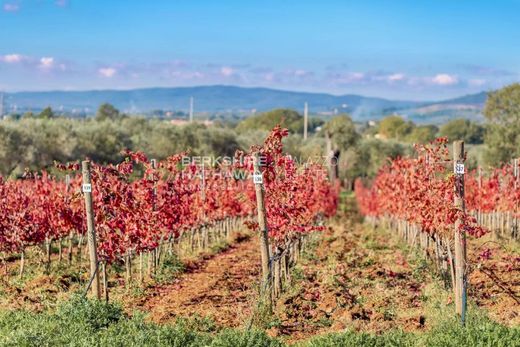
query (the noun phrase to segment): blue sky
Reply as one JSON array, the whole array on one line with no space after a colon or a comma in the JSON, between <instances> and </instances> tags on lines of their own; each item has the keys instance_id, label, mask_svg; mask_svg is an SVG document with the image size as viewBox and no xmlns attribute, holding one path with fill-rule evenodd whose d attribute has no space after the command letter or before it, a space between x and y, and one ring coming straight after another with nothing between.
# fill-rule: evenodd
<instances>
[{"instance_id":1,"label":"blue sky","mask_svg":"<svg viewBox=\"0 0 520 347\"><path fill-rule=\"evenodd\" d=\"M520 76L520 1L437 0L433 1L342 1L272 0L255 1L155 0L151 1L115 0L0 0L0 91L47 90L123 89L158 86L183 86L223 84L346 94L351 93L399 99L439 99L496 88L517 81Z\"/></svg>"}]
</instances>

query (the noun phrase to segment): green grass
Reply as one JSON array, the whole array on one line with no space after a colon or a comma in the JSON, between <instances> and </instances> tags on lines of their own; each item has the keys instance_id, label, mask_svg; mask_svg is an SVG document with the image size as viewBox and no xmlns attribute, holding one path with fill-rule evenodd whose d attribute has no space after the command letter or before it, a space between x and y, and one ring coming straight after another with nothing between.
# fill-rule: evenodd
<instances>
[{"instance_id":1,"label":"green grass","mask_svg":"<svg viewBox=\"0 0 520 347\"><path fill-rule=\"evenodd\" d=\"M264 332L257 330L248 331L225 329L212 334L207 331L216 330L214 326L203 320L196 322L185 320L180 320L174 325L159 325L145 322L143 314L137 313L130 317L126 316L119 305L87 300L80 297L75 297L69 301L62 304L54 312L34 313L23 311L0 312L0 346L113 346L245 346L283 346L279 341L269 338Z\"/></svg>"},{"instance_id":2,"label":"green grass","mask_svg":"<svg viewBox=\"0 0 520 347\"><path fill-rule=\"evenodd\" d=\"M178 256L174 253L164 252L163 256L162 254L163 259L154 277L155 281L158 283L167 283L171 281L185 271L185 265Z\"/></svg>"},{"instance_id":3,"label":"green grass","mask_svg":"<svg viewBox=\"0 0 520 347\"><path fill-rule=\"evenodd\" d=\"M323 335L302 343L298 346L305 347L351 346L360 347L366 346L376 347L380 346L441 347L454 347L469 346L476 347L480 346L499 347L511 347L520 346L520 328L509 328L494 322L483 315L477 313L469 318L465 327L462 327L456 319L447 319L440 323L431 330L421 333L407 333L395 330L379 335L349 331L338 333Z\"/></svg>"},{"instance_id":4,"label":"green grass","mask_svg":"<svg viewBox=\"0 0 520 347\"><path fill-rule=\"evenodd\" d=\"M171 346L220 346L257 347L286 346L282 341L267 336L265 332L255 329L248 331L240 329L220 329L210 320L198 317L188 320L178 320L174 325L159 325L145 321L143 314L137 312L131 317L124 314L122 308L116 304L111 304L76 297L60 305L54 312L34 313L23 311L0 312L0 346ZM520 328L508 328L492 321L480 313L476 312L469 316L466 327L462 327L454 318L447 318L428 331L420 333L407 333L395 330L379 335L349 331L319 336L297 344L302 347L351 346L429 346L433 347L466 346L484 346L511 347L520 346Z\"/></svg>"}]
</instances>

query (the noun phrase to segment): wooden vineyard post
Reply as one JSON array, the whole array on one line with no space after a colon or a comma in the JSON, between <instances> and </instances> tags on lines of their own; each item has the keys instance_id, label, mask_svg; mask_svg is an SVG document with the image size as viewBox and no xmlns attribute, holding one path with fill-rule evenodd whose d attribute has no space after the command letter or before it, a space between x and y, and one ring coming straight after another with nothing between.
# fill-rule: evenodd
<instances>
[{"instance_id":1,"label":"wooden vineyard post","mask_svg":"<svg viewBox=\"0 0 520 347\"><path fill-rule=\"evenodd\" d=\"M19 278L22 279L23 277L25 265L25 250L23 247L20 254L20 261L19 274Z\"/></svg>"},{"instance_id":2,"label":"wooden vineyard post","mask_svg":"<svg viewBox=\"0 0 520 347\"><path fill-rule=\"evenodd\" d=\"M482 168L480 165L478 168L478 189L481 190L482 188ZM483 223L482 216L482 212L479 205L479 207L477 210L477 222L478 224L482 224Z\"/></svg>"},{"instance_id":3,"label":"wooden vineyard post","mask_svg":"<svg viewBox=\"0 0 520 347\"><path fill-rule=\"evenodd\" d=\"M102 299L101 298L100 281L99 277L97 249L96 240L94 220L94 216L92 198L92 190L90 170L90 161L82 161L82 167L83 183L82 190L84 195L86 211L87 225L88 245L90 261L90 273L92 281L92 290L98 300Z\"/></svg>"},{"instance_id":4,"label":"wooden vineyard post","mask_svg":"<svg viewBox=\"0 0 520 347\"><path fill-rule=\"evenodd\" d=\"M271 275L270 272L270 260L268 236L267 219L264 198L264 190L263 179L260 167L260 157L258 153L254 153L254 170L253 179L255 186L257 205L258 222L260 231L260 245L262 268L262 277L261 294L264 295L268 292L267 290L270 286Z\"/></svg>"},{"instance_id":5,"label":"wooden vineyard post","mask_svg":"<svg viewBox=\"0 0 520 347\"><path fill-rule=\"evenodd\" d=\"M205 169L204 160L201 167L201 187L200 185L201 193L202 207L201 211L202 215L202 249L205 250L208 248L208 242L209 244L208 236L209 238L208 232L209 234L208 228L206 224L206 213L205 209L206 199L206 182Z\"/></svg>"},{"instance_id":6,"label":"wooden vineyard post","mask_svg":"<svg viewBox=\"0 0 520 347\"><path fill-rule=\"evenodd\" d=\"M454 234L455 244L455 296L456 312L461 318L462 325L465 323L465 319L467 304L467 290L466 286L467 282L466 265L466 234L462 226L463 220L460 214L455 223L455 230ZM453 144L453 155L455 176L454 199L454 206L462 215L465 211L464 196L464 141L455 141Z\"/></svg>"},{"instance_id":7,"label":"wooden vineyard post","mask_svg":"<svg viewBox=\"0 0 520 347\"><path fill-rule=\"evenodd\" d=\"M155 275L158 269L161 255L161 249L163 241L163 236L161 236L158 246L152 251L153 255L152 263L153 269L153 274ZM153 181L152 198L153 196L152 211L156 212L157 208L157 188L156 179L154 175L155 174L151 174L149 179ZM154 171L154 173L157 168L157 159L151 159L150 161L151 167Z\"/></svg>"},{"instance_id":8,"label":"wooden vineyard post","mask_svg":"<svg viewBox=\"0 0 520 347\"><path fill-rule=\"evenodd\" d=\"M70 266L72 264L73 256L73 244L74 234L74 230L71 230L69 234L68 241L68 262ZM66 190L67 196L70 191L71 179L71 177L68 173L65 178L65 179Z\"/></svg>"},{"instance_id":9,"label":"wooden vineyard post","mask_svg":"<svg viewBox=\"0 0 520 347\"><path fill-rule=\"evenodd\" d=\"M101 265L102 267L102 273L103 291L103 295L104 299L108 304L109 300L108 281L106 265L106 261L103 261Z\"/></svg>"},{"instance_id":10,"label":"wooden vineyard post","mask_svg":"<svg viewBox=\"0 0 520 347\"><path fill-rule=\"evenodd\" d=\"M518 225L518 217L519 203L518 199L516 199L515 204L515 209L513 219L513 229L512 234L513 240L517 238L519 234ZM513 162L514 168L514 187L515 193L517 192L518 188L518 182L520 178L520 159L516 158Z\"/></svg>"},{"instance_id":11,"label":"wooden vineyard post","mask_svg":"<svg viewBox=\"0 0 520 347\"><path fill-rule=\"evenodd\" d=\"M140 284L143 284L144 280L144 267L143 252L145 251L141 251L139 254L139 280Z\"/></svg>"},{"instance_id":12,"label":"wooden vineyard post","mask_svg":"<svg viewBox=\"0 0 520 347\"><path fill-rule=\"evenodd\" d=\"M131 287L132 275L132 255L130 250L127 250L127 253L124 259L125 259L125 267L126 271L125 284L127 288L130 288Z\"/></svg>"}]
</instances>

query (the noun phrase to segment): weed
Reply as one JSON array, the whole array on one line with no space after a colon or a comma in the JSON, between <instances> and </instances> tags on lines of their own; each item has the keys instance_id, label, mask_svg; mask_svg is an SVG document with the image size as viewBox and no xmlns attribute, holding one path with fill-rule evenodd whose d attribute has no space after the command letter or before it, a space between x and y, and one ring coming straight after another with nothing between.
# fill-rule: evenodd
<instances>
[{"instance_id":1,"label":"weed","mask_svg":"<svg viewBox=\"0 0 520 347\"><path fill-rule=\"evenodd\" d=\"M219 253L229 248L229 243L225 241L220 241L211 246L211 253Z\"/></svg>"},{"instance_id":2,"label":"weed","mask_svg":"<svg viewBox=\"0 0 520 347\"><path fill-rule=\"evenodd\" d=\"M155 280L159 283L164 283L169 282L176 277L186 269L184 264L175 253L170 253L172 254L165 253L163 260L157 271L155 275Z\"/></svg>"}]
</instances>

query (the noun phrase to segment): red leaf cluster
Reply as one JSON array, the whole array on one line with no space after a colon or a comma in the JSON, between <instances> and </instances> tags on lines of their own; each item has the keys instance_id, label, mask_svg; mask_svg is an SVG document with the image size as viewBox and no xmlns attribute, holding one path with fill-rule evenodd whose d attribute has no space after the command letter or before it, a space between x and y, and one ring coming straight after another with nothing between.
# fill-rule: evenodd
<instances>
[{"instance_id":1,"label":"red leaf cluster","mask_svg":"<svg viewBox=\"0 0 520 347\"><path fill-rule=\"evenodd\" d=\"M359 179L355 184L355 189L358 205L362 214L375 217L387 215L419 225L423 231L430 233L450 233L456 220L460 218L462 222L460 228L464 230L469 234L478 237L483 235L488 231L476 224L475 218L453 206L455 177L453 170L453 161L450 160L445 138L440 138L428 145L415 146L417 157L397 158L381 168L373 182L371 188L366 188ZM474 190L469 189L466 193L466 198L473 201Z\"/></svg>"}]
</instances>

